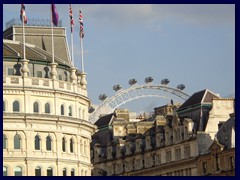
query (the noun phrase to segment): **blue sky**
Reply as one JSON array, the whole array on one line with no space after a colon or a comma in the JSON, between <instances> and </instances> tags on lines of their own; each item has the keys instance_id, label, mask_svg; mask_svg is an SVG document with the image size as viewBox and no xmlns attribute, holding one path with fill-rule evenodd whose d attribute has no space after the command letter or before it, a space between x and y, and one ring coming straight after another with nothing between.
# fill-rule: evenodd
<instances>
[{"instance_id":1,"label":"blue sky","mask_svg":"<svg viewBox=\"0 0 240 180\"><path fill-rule=\"evenodd\" d=\"M120 84L124 89L129 87L128 80L132 78L138 79L138 84L144 84L144 77L151 76L154 78L153 84L159 84L163 78L169 78L170 82L169 86L175 87L182 82L186 87L185 92L190 95L196 92L207 88L223 97L233 93L235 94L235 5L229 4L180 4L176 5L172 4L110 4L72 4L75 23L74 40L74 58L76 67L81 69L81 60L79 36L78 9L81 8L83 15L85 36L83 40L85 70L87 74L88 88L88 95L94 104L99 104L98 95L105 92L109 97L115 94L111 87L116 84ZM160 99L149 98L129 103L124 106L132 111L149 111L165 102ZM42 4L26 4L26 11L28 18L43 18L45 19L50 17L50 5ZM13 18L19 18L20 4L3 4L3 31L5 28L5 23ZM63 23L63 27L67 27L68 41L70 45L69 8L69 4L56 4L59 15Z\"/></svg>"}]
</instances>

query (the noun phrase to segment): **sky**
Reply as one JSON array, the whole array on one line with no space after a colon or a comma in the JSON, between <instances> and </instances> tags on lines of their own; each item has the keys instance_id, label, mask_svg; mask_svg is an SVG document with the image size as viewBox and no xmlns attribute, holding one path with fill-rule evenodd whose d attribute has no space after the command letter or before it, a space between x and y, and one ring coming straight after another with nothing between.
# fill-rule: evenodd
<instances>
[{"instance_id":1,"label":"sky","mask_svg":"<svg viewBox=\"0 0 240 180\"><path fill-rule=\"evenodd\" d=\"M145 77L152 76L154 84L160 84L162 79L167 78L170 80L169 87L175 87L179 84L183 84L187 87L183 91L190 95L201 90L206 89L218 94L222 97L228 97L235 94L235 4L72 4L74 23L74 56L75 66L81 70L81 56L79 34L78 12L79 8L82 10L85 36L83 39L84 59L84 68L87 75L87 81L88 95L94 105L102 103L97 97L104 92L109 98L115 94L112 88L115 84L120 84L123 89L129 89L128 80L134 78L138 81L138 84L144 84ZM152 111L154 107L163 105L167 102L159 98L145 98L125 104L122 108L127 108L131 111L141 112L144 111ZM26 4L26 13L29 18L42 19L46 19L50 17L50 4ZM3 30L5 30L5 23L13 18L19 18L20 4L3 4ZM67 29L68 44L70 45L69 4L56 4L57 9L63 26Z\"/></svg>"}]
</instances>

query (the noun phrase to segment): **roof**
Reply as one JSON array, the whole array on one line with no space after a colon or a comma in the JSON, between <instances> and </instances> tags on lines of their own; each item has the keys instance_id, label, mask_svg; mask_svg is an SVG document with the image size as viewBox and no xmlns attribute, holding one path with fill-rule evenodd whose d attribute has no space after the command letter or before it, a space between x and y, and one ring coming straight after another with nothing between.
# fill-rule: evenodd
<instances>
[{"instance_id":1,"label":"roof","mask_svg":"<svg viewBox=\"0 0 240 180\"><path fill-rule=\"evenodd\" d=\"M111 113L111 114L106 115L99 118L94 124L95 125L99 128L99 127L103 127L109 125L109 124L111 121L114 115L115 118L116 116L116 114L115 113Z\"/></svg>"},{"instance_id":2,"label":"roof","mask_svg":"<svg viewBox=\"0 0 240 180\"><path fill-rule=\"evenodd\" d=\"M25 29L25 42L32 45L32 48L34 48L34 50L39 49L36 51L41 51L43 52L40 52L45 54L45 56L49 56L49 58L47 57L46 59L51 61L52 49L51 27L31 26L26 26ZM56 61L55 62L66 65L71 66L71 61L69 53L69 48L67 42L66 33L65 28L61 27L55 27L54 29L53 27L54 47L55 57ZM4 31L3 34L4 39L13 40L17 42L21 42L21 46L22 46L23 40L22 30L22 26L12 26ZM26 48L27 59L31 59L32 58L37 59L39 58L36 52L35 51L32 55L31 52L30 53L31 49L30 50L28 45ZM17 44L15 48L18 50L16 51L23 53L20 51L23 48L18 45ZM4 53L8 56L10 54ZM42 59L44 59L43 56Z\"/></svg>"},{"instance_id":3,"label":"roof","mask_svg":"<svg viewBox=\"0 0 240 180\"><path fill-rule=\"evenodd\" d=\"M219 98L219 96L218 96L207 89L206 89L195 93L180 106L178 110L179 111L183 109L185 109L189 107L191 107L198 104L209 103L211 103L213 98Z\"/></svg>"}]
</instances>

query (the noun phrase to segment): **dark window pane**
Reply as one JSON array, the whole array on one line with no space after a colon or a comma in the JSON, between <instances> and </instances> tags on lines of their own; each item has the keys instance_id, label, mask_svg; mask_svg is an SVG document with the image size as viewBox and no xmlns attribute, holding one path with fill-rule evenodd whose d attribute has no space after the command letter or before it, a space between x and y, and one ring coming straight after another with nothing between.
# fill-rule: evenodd
<instances>
[{"instance_id":1,"label":"dark window pane","mask_svg":"<svg viewBox=\"0 0 240 180\"><path fill-rule=\"evenodd\" d=\"M35 138L35 150L40 150L40 139L38 135L36 135Z\"/></svg>"},{"instance_id":2,"label":"dark window pane","mask_svg":"<svg viewBox=\"0 0 240 180\"><path fill-rule=\"evenodd\" d=\"M46 141L46 148L47 150L51 150L52 149L51 146L51 140L50 136L47 136Z\"/></svg>"},{"instance_id":3,"label":"dark window pane","mask_svg":"<svg viewBox=\"0 0 240 180\"><path fill-rule=\"evenodd\" d=\"M13 104L13 111L15 112L19 112L20 111L19 106L19 102L18 101L14 101Z\"/></svg>"},{"instance_id":4,"label":"dark window pane","mask_svg":"<svg viewBox=\"0 0 240 180\"><path fill-rule=\"evenodd\" d=\"M16 134L14 137L14 149L20 149L21 147L21 140L20 135Z\"/></svg>"}]
</instances>

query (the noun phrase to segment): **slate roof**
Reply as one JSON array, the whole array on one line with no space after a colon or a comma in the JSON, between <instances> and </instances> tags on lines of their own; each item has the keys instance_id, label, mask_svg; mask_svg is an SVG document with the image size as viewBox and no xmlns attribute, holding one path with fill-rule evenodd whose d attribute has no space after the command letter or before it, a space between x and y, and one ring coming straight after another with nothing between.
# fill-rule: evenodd
<instances>
[{"instance_id":1,"label":"slate roof","mask_svg":"<svg viewBox=\"0 0 240 180\"><path fill-rule=\"evenodd\" d=\"M34 45L34 50L40 51L45 54L46 58L46 60L51 60L52 50L52 48L51 27L31 26L26 26L25 29L25 42L29 44ZM54 41L54 53L56 61L55 62L63 64L69 66L71 66L71 61L70 56L69 49L66 36L66 32L65 28L61 27L56 27L53 29L54 35L53 33ZM12 26L4 31L3 34L4 39L13 40L17 42L23 42L22 33L22 26ZM31 52L32 49L27 47L26 49L27 59L32 58L38 59L38 56L36 52ZM14 46L16 47L12 47L15 49L19 52L21 52L23 48L18 45ZM6 52L5 55L11 55ZM50 58L46 57L49 56Z\"/></svg>"},{"instance_id":2,"label":"slate roof","mask_svg":"<svg viewBox=\"0 0 240 180\"><path fill-rule=\"evenodd\" d=\"M183 109L187 109L185 108L191 107L198 104L207 103L211 103L213 98L219 98L218 96L207 89L194 93L189 99L188 99L179 107L178 111L181 111Z\"/></svg>"},{"instance_id":3,"label":"slate roof","mask_svg":"<svg viewBox=\"0 0 240 180\"><path fill-rule=\"evenodd\" d=\"M102 127L107 126L111 121L114 115L115 118L116 116L116 114L115 113L111 113L111 114L106 115L99 118L94 124L95 125L99 128Z\"/></svg>"}]
</instances>

